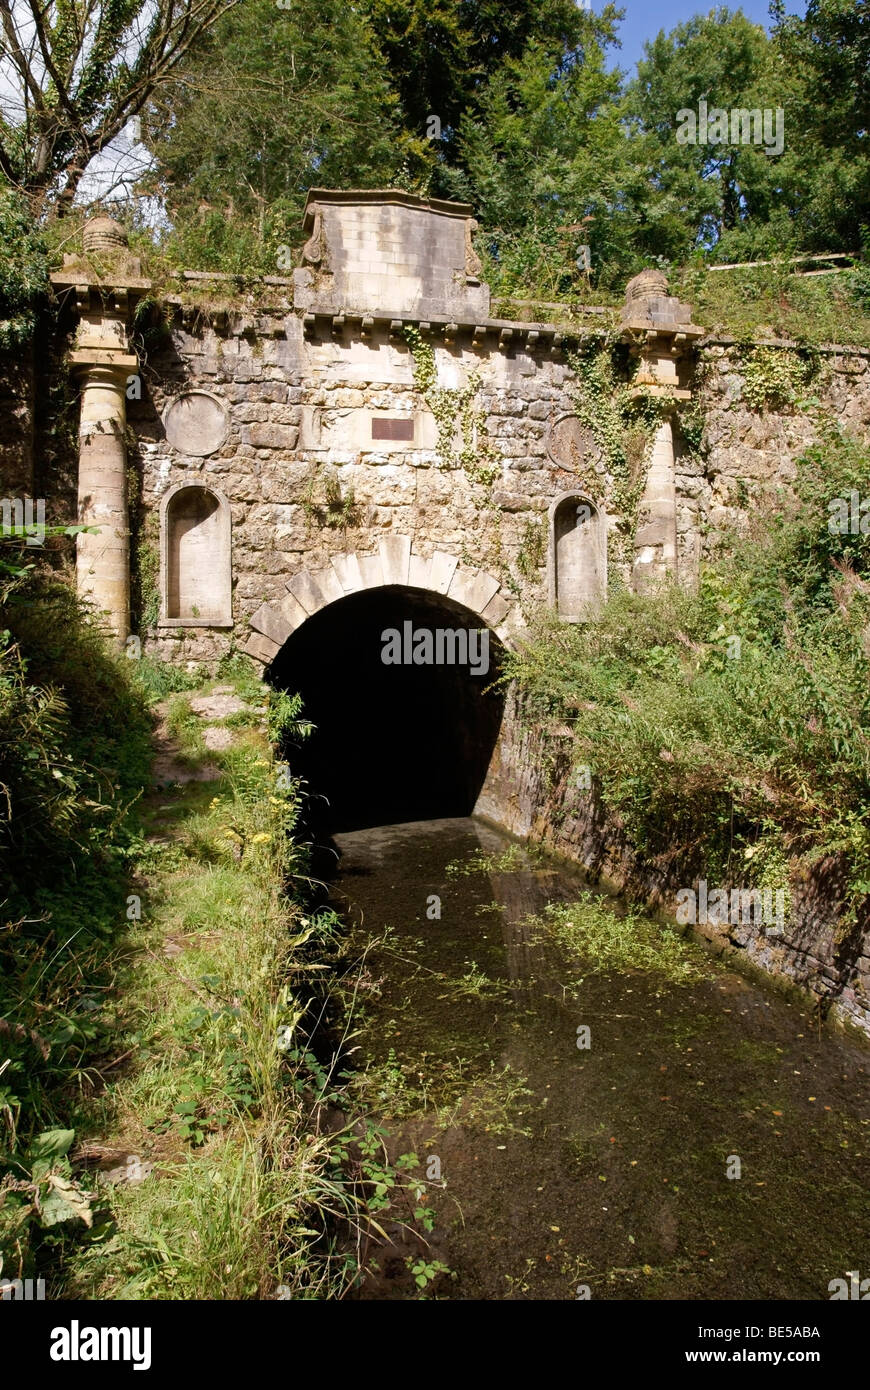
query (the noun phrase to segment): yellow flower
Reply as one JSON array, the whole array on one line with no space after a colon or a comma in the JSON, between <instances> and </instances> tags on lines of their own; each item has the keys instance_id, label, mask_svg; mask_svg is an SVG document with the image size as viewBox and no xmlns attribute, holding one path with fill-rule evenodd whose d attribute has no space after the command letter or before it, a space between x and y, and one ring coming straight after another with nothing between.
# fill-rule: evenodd
<instances>
[{"instance_id":1,"label":"yellow flower","mask_svg":"<svg viewBox=\"0 0 870 1390\"><path fill-rule=\"evenodd\" d=\"M261 832L252 837L252 843L255 844L263 843L271 841L272 837L270 833Z\"/></svg>"}]
</instances>

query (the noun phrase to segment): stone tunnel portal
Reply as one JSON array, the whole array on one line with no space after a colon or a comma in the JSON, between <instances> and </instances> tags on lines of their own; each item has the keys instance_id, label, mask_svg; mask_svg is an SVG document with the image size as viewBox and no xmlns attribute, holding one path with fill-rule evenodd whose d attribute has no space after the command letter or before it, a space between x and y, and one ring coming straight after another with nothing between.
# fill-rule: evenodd
<instances>
[{"instance_id":1,"label":"stone tunnel portal","mask_svg":"<svg viewBox=\"0 0 870 1390\"><path fill-rule=\"evenodd\" d=\"M471 814L482 788L501 725L505 693L494 685L500 672L501 643L477 615L443 596L409 588L385 587L364 591L333 602L302 624L287 640L268 670L272 685L303 696L303 713L316 727L307 740L289 740L282 752L294 776L304 777L310 799L305 819L316 838L377 825Z\"/></svg>"}]
</instances>

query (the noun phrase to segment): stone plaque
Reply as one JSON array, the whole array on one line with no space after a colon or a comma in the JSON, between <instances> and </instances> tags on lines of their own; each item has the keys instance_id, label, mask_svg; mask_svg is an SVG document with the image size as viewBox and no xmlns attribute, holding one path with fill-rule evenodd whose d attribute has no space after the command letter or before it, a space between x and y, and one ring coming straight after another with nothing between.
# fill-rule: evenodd
<instances>
[{"instance_id":1,"label":"stone plaque","mask_svg":"<svg viewBox=\"0 0 870 1390\"><path fill-rule=\"evenodd\" d=\"M565 415L553 422L548 433L548 451L552 460L563 468L581 475L588 473L590 467L600 474L603 468L600 450L592 434L575 415Z\"/></svg>"},{"instance_id":2,"label":"stone plaque","mask_svg":"<svg viewBox=\"0 0 870 1390\"><path fill-rule=\"evenodd\" d=\"M228 417L225 403L212 393L200 390L191 390L184 392L169 402L164 411L163 418L167 439L174 448L186 455L202 457L214 453L222 446L228 434Z\"/></svg>"}]
</instances>

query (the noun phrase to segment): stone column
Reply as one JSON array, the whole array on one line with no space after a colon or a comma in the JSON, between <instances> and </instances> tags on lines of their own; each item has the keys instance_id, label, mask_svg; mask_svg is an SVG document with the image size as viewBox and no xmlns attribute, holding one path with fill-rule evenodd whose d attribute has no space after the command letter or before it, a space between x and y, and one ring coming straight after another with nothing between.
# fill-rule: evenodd
<instances>
[{"instance_id":1,"label":"stone column","mask_svg":"<svg viewBox=\"0 0 870 1390\"><path fill-rule=\"evenodd\" d=\"M126 392L128 378L138 370L138 358L130 349L127 326L131 298L150 289L150 281L141 278L139 260L129 255L125 230L108 218L97 218L86 224L84 231L84 256L65 256L63 270L50 277L58 289L75 290L80 319L70 364L81 386L79 443L78 522L100 529L77 536L77 592L95 606L97 622L121 646L130 633L129 522L127 499ZM99 268L93 261L99 255Z\"/></svg>"},{"instance_id":2,"label":"stone column","mask_svg":"<svg viewBox=\"0 0 870 1390\"><path fill-rule=\"evenodd\" d=\"M680 372L687 345L704 331L691 322L691 307L668 295L667 281L662 272L650 269L643 271L628 284L622 326L640 360L632 391L661 398L665 412L655 437L648 466L644 491L639 506L631 586L640 592L667 575L677 573L677 511L673 419L677 404L692 397Z\"/></svg>"},{"instance_id":3,"label":"stone column","mask_svg":"<svg viewBox=\"0 0 870 1390\"><path fill-rule=\"evenodd\" d=\"M96 533L81 533L77 539L76 573L78 593L93 603L100 617L98 621L122 645L128 635L130 611L129 534L126 469L126 384L128 375L137 368L137 357L130 355L125 362L108 365L99 360L83 362L80 355L75 367L81 378L81 408L79 438L78 522L100 528Z\"/></svg>"},{"instance_id":4,"label":"stone column","mask_svg":"<svg viewBox=\"0 0 870 1390\"><path fill-rule=\"evenodd\" d=\"M649 586L651 581L677 569L676 493L672 422L669 414L659 427L655 437L648 469L645 489L639 505L638 524L635 540L635 555L632 573L632 584L637 592Z\"/></svg>"}]
</instances>

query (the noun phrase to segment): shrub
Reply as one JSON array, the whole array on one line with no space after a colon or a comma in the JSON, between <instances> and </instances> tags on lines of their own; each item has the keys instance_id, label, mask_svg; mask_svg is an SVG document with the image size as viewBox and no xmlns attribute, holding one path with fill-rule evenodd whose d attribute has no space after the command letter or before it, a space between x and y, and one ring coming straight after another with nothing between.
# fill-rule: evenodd
<instances>
[{"instance_id":1,"label":"shrub","mask_svg":"<svg viewBox=\"0 0 870 1390\"><path fill-rule=\"evenodd\" d=\"M795 495L773 499L748 536L729 537L693 595L671 585L644 597L615 591L594 621L582 626L541 623L530 646L509 657L506 678L518 677L532 714L557 713L574 724L576 762L591 767L603 800L616 814L642 855L726 875L739 866L743 883L788 856L842 855L853 914L870 887L870 536L830 530L830 501L866 489L870 458L861 444L832 433L800 461Z\"/></svg>"}]
</instances>

